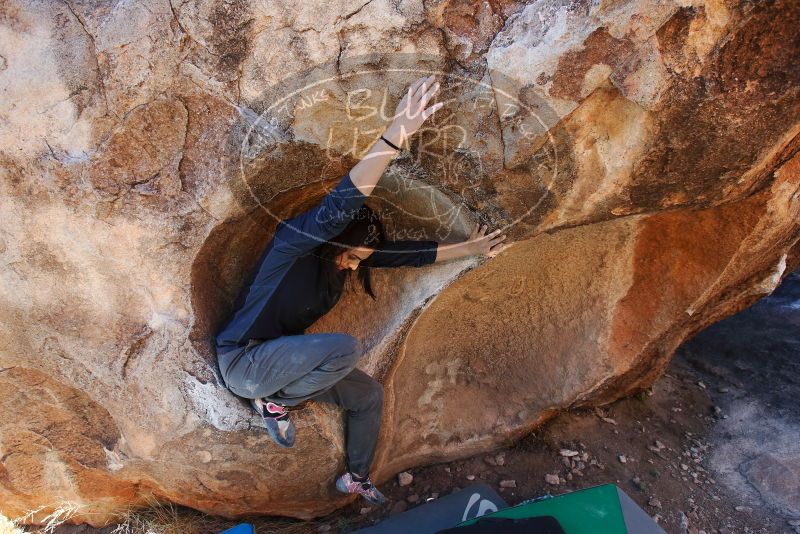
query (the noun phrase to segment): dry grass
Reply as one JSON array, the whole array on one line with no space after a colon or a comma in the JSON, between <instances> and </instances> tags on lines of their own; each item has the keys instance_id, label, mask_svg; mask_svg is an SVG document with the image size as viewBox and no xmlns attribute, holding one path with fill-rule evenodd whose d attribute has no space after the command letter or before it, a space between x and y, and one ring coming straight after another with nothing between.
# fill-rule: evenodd
<instances>
[{"instance_id":1,"label":"dry grass","mask_svg":"<svg viewBox=\"0 0 800 534\"><path fill-rule=\"evenodd\" d=\"M241 522L204 514L198 511L155 500L150 497L144 507L131 508L120 516L118 524L107 527L106 534L217 534ZM79 513L84 516L88 513L84 505L64 501L45 517L39 516L47 507L42 507L29 511L12 521L0 515L0 534L58 534L58 527L66 524ZM350 521L344 518L325 522L315 521L306 521L269 517L259 517L248 521L255 525L258 533L267 532L271 534L299 534L316 533L321 525L330 525L330 532L340 532L350 530ZM35 520L38 526L26 525Z\"/></svg>"},{"instance_id":2,"label":"dry grass","mask_svg":"<svg viewBox=\"0 0 800 534\"><path fill-rule=\"evenodd\" d=\"M55 530L59 526L67 522L85 506L83 505L71 502L64 502L54 508L52 512L41 518L36 517L48 507L43 506L33 510L28 511L20 517L14 519L13 523L18 526L21 532L33 532L45 534L52 534ZM24 527L22 526L34 520L35 517L38 526L32 526Z\"/></svg>"},{"instance_id":3,"label":"dry grass","mask_svg":"<svg viewBox=\"0 0 800 534\"><path fill-rule=\"evenodd\" d=\"M242 522L204 514L198 511L174 505L170 503L161 503L153 502L146 508L134 510L124 516L122 522L109 534L217 534ZM267 532L271 534L304 534L317 531L318 523L276 518L257 518L248 522L256 525L256 532Z\"/></svg>"},{"instance_id":4,"label":"dry grass","mask_svg":"<svg viewBox=\"0 0 800 534\"><path fill-rule=\"evenodd\" d=\"M24 532L15 522L0 514L0 534L23 534Z\"/></svg>"}]
</instances>

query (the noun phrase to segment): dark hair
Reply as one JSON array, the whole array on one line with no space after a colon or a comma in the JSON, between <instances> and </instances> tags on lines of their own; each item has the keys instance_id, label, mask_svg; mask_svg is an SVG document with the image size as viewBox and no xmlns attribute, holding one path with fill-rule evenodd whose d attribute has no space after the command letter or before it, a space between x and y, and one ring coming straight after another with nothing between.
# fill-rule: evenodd
<instances>
[{"instance_id":1,"label":"dark hair","mask_svg":"<svg viewBox=\"0 0 800 534\"><path fill-rule=\"evenodd\" d=\"M365 247L376 248L386 241L384 228L377 214L366 205L362 205L343 232L319 246L318 253L323 261L324 273L329 283L342 284L351 278L349 268L343 275L337 267L336 256L354 247ZM361 262L357 269L357 276L362 285L364 290L372 299L376 298L372 288L369 268Z\"/></svg>"}]
</instances>

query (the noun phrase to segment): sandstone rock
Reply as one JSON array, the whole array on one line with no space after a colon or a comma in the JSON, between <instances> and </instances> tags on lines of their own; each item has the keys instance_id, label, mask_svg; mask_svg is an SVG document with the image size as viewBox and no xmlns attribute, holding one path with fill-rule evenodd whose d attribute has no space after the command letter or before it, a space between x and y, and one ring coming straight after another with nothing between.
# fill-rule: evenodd
<instances>
[{"instance_id":1,"label":"sandstone rock","mask_svg":"<svg viewBox=\"0 0 800 534\"><path fill-rule=\"evenodd\" d=\"M366 341L361 367L381 380L387 392L381 439L372 472L377 484L415 466L490 451L571 406L600 406L645 388L661 375L674 349L687 337L768 294L800 261L800 160L798 2L688 2L648 0L592 3L579 11L560 1L481 3L459 9L453 1L352 6L205 1L108 3L11 0L4 5L0 50L0 195L1 320L0 349L0 513L37 521L65 502L76 505L72 521L103 525L154 498L230 517L264 513L313 518L350 502L329 487L344 467L342 413L317 402L297 414L298 442L293 450L279 450L270 442L252 411L221 384L211 341L280 219L312 206L357 160L385 124L380 101L396 102L418 70L439 71L450 100L430 131L420 133L409 153L394 160L369 204L381 211L393 238L462 240L478 219L505 229L514 245L493 260L470 259L374 273L378 301L350 292L309 331L346 331ZM771 492L783 484L774 468L753 465L752 478Z\"/></svg>"},{"instance_id":2,"label":"sandstone rock","mask_svg":"<svg viewBox=\"0 0 800 534\"><path fill-rule=\"evenodd\" d=\"M413 481L413 475L407 472L402 472L398 474L398 483L401 487L410 485Z\"/></svg>"}]
</instances>

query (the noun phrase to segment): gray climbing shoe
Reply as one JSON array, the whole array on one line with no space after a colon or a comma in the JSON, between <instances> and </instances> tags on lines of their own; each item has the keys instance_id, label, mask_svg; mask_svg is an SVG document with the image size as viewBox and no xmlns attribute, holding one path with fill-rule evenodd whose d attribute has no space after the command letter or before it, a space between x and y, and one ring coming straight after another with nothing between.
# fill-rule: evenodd
<instances>
[{"instance_id":1,"label":"gray climbing shoe","mask_svg":"<svg viewBox=\"0 0 800 534\"><path fill-rule=\"evenodd\" d=\"M356 493L362 496L368 502L375 505L382 505L386 503L387 499L374 485L368 477L358 481L350 472L346 472L336 480L336 489L343 493Z\"/></svg>"},{"instance_id":2,"label":"gray climbing shoe","mask_svg":"<svg viewBox=\"0 0 800 534\"><path fill-rule=\"evenodd\" d=\"M262 416L267 432L270 437L275 443L284 448L289 448L294 445L295 437L295 427L289 417L289 412L287 407L260 398L258 399L250 399L250 404L257 413Z\"/></svg>"}]
</instances>

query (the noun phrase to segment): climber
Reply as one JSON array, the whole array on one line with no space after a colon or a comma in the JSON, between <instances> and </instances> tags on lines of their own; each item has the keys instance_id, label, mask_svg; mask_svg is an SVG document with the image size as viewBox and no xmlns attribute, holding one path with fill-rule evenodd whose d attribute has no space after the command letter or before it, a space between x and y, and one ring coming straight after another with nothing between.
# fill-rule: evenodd
<instances>
[{"instance_id":1,"label":"climber","mask_svg":"<svg viewBox=\"0 0 800 534\"><path fill-rule=\"evenodd\" d=\"M385 498L368 477L378 436L384 395L381 384L355 366L363 353L359 339L344 333L305 334L305 329L336 305L349 274L355 270L365 292L375 299L369 277L369 267L421 266L463 256L480 254L493 257L507 246L497 230L486 235L486 226L475 227L467 241L446 245L433 241L387 241L382 226L375 213L364 204L400 145L418 130L424 121L444 104L425 107L440 87L432 75L413 82L397 107L393 121L367 153L314 208L279 223L254 272L254 278L244 287L232 317L215 337L220 374L229 391L246 399L263 419L269 437L281 447L293 447L296 431L288 413L311 400L339 405L346 411L346 472L337 479L335 488L346 493L358 493L372 504L384 504Z\"/></svg>"}]
</instances>

